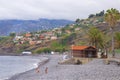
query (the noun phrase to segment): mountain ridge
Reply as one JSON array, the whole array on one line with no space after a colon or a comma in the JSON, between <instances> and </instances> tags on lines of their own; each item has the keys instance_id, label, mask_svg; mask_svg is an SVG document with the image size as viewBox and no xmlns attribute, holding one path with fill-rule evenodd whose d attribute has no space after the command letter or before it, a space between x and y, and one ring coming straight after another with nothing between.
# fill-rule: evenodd
<instances>
[{"instance_id":1,"label":"mountain ridge","mask_svg":"<svg viewBox=\"0 0 120 80\"><path fill-rule=\"evenodd\" d=\"M40 18L42 19L34 20L22 20L14 19L4 20L0 20L0 36L4 36L8 35L13 32L16 33L31 32L35 31L46 30L55 28L64 27L65 25L74 23L74 21L62 19L52 19Z\"/></svg>"}]
</instances>

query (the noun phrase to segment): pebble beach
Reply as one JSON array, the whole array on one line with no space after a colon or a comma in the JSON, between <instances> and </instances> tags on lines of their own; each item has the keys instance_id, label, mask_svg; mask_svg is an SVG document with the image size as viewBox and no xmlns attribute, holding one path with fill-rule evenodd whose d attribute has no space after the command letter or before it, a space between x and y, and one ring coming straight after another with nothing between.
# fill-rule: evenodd
<instances>
[{"instance_id":1,"label":"pebble beach","mask_svg":"<svg viewBox=\"0 0 120 80\"><path fill-rule=\"evenodd\" d=\"M119 66L114 63L113 63L109 65L107 65L105 64L103 59L96 59L92 61L87 64L81 65L69 65L65 64L65 65L58 64L58 62L62 59L62 55L47 55L46 57L50 58L49 59L49 61L42 65L40 65L39 70L39 72L36 72L36 69L31 70L23 73L17 74L12 77L9 79L7 80L120 80L120 66ZM48 68L47 73L45 73L45 70L47 66Z\"/></svg>"}]
</instances>

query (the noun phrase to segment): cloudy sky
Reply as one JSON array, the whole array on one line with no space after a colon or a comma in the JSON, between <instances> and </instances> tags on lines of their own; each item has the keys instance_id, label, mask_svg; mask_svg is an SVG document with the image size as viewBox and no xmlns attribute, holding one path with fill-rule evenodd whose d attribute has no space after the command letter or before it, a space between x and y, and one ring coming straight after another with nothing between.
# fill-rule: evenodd
<instances>
[{"instance_id":1,"label":"cloudy sky","mask_svg":"<svg viewBox=\"0 0 120 80\"><path fill-rule=\"evenodd\" d=\"M115 8L119 10L120 10L120 0L114 0L116 1L112 0L0 0L0 19L37 19L41 18L58 19L66 19L75 20L77 18L81 18L79 19L86 18L87 18L89 14L93 14L99 12L103 10L106 10L110 8Z\"/></svg>"}]
</instances>

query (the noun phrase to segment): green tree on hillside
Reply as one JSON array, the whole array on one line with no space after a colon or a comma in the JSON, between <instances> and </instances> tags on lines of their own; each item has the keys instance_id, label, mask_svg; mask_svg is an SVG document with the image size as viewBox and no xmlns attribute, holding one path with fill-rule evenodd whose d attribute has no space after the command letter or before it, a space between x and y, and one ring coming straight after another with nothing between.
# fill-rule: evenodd
<instances>
[{"instance_id":1,"label":"green tree on hillside","mask_svg":"<svg viewBox=\"0 0 120 80\"><path fill-rule=\"evenodd\" d=\"M108 24L111 30L112 36L111 34L112 38L112 52L113 58L115 56L114 47L114 27L116 26L117 22L120 18L120 14L119 11L113 8L109 9L108 9L105 14L105 20Z\"/></svg>"},{"instance_id":2,"label":"green tree on hillside","mask_svg":"<svg viewBox=\"0 0 120 80\"><path fill-rule=\"evenodd\" d=\"M88 18L93 18L95 15L94 14L90 14Z\"/></svg>"},{"instance_id":3,"label":"green tree on hillside","mask_svg":"<svg viewBox=\"0 0 120 80\"><path fill-rule=\"evenodd\" d=\"M104 16L104 10L102 11L101 12L96 14L96 17Z\"/></svg>"},{"instance_id":4,"label":"green tree on hillside","mask_svg":"<svg viewBox=\"0 0 120 80\"><path fill-rule=\"evenodd\" d=\"M10 33L9 36L11 37L15 37L16 35L16 33Z\"/></svg>"},{"instance_id":5,"label":"green tree on hillside","mask_svg":"<svg viewBox=\"0 0 120 80\"><path fill-rule=\"evenodd\" d=\"M76 21L76 23L80 23L80 19L78 19L80 18L76 19L75 23Z\"/></svg>"},{"instance_id":6,"label":"green tree on hillside","mask_svg":"<svg viewBox=\"0 0 120 80\"><path fill-rule=\"evenodd\" d=\"M52 47L50 47L52 51L59 52L64 52L65 50L66 45L62 44L61 43L57 41L53 41L50 46Z\"/></svg>"},{"instance_id":7,"label":"green tree on hillside","mask_svg":"<svg viewBox=\"0 0 120 80\"><path fill-rule=\"evenodd\" d=\"M91 14L87 17L90 18L96 17L100 17L104 16L104 10L100 12L95 14Z\"/></svg>"},{"instance_id":8,"label":"green tree on hillside","mask_svg":"<svg viewBox=\"0 0 120 80\"><path fill-rule=\"evenodd\" d=\"M65 33L65 28L63 28L61 29L62 33Z\"/></svg>"}]
</instances>

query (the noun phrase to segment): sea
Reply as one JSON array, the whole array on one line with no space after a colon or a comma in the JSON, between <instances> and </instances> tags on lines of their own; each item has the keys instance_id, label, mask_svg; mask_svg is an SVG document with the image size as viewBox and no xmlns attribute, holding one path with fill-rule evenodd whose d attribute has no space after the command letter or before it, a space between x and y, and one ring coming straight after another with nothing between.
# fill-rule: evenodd
<instances>
[{"instance_id":1,"label":"sea","mask_svg":"<svg viewBox=\"0 0 120 80\"><path fill-rule=\"evenodd\" d=\"M39 62L43 59L36 58L31 56L0 56L0 80L3 80L8 79L14 75L20 73L30 70L37 67Z\"/></svg>"}]
</instances>

